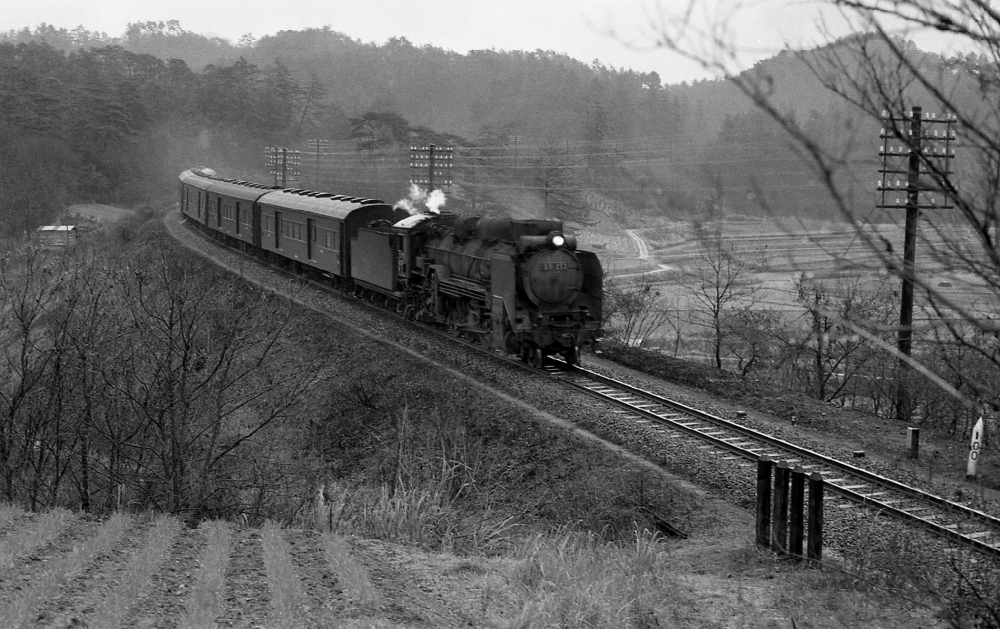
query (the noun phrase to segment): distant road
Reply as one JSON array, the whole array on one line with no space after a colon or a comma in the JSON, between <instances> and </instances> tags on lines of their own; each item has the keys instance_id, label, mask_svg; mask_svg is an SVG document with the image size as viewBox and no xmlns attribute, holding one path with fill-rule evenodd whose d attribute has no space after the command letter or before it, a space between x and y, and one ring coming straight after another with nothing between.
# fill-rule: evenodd
<instances>
[{"instance_id":1,"label":"distant road","mask_svg":"<svg viewBox=\"0 0 1000 629\"><path fill-rule=\"evenodd\" d=\"M636 230L625 230L628 235L637 245L639 253L635 258L645 260L650 258L647 244L641 237L636 234Z\"/></svg>"}]
</instances>

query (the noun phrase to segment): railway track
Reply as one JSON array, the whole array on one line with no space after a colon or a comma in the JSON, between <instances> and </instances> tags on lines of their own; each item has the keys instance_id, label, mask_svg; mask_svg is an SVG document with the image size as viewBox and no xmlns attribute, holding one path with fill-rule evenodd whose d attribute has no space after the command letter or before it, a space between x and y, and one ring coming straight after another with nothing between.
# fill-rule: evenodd
<instances>
[{"instance_id":1,"label":"railway track","mask_svg":"<svg viewBox=\"0 0 1000 629\"><path fill-rule=\"evenodd\" d=\"M663 433L664 438L690 439L719 452L721 458L729 460L743 459L754 463L762 457L785 462L808 473L818 472L822 474L827 491L834 500L827 501L827 508L865 507L914 525L943 538L995 557L1000 557L1000 518L948 500L816 452L613 379L579 367L568 369L564 366L550 365L545 371L566 385L622 409L623 415Z\"/></svg>"},{"instance_id":2,"label":"railway track","mask_svg":"<svg viewBox=\"0 0 1000 629\"><path fill-rule=\"evenodd\" d=\"M425 332L457 342L529 371L545 373L567 386L622 409L622 416L663 432L663 437L695 440L705 447L718 451L725 460L745 460L748 467L765 455L775 461L784 461L809 473L821 472L831 499L827 499L827 508L844 508L856 505L873 509L924 529L943 538L995 557L1000 557L1000 518L976 510L760 432L580 367L569 367L555 358L540 369L534 369L515 359L501 355L478 344L460 338L449 331L420 326ZM332 293L337 293L324 284L292 274L288 270L258 261L262 265ZM373 304L364 304L377 311L403 318Z\"/></svg>"}]
</instances>

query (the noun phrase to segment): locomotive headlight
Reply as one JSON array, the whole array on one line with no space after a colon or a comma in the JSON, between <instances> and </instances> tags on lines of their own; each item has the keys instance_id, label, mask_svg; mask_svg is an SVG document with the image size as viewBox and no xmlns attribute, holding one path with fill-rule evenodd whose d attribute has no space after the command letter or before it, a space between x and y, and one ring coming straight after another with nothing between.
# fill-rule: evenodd
<instances>
[{"instance_id":1,"label":"locomotive headlight","mask_svg":"<svg viewBox=\"0 0 1000 629\"><path fill-rule=\"evenodd\" d=\"M554 246L559 247L563 246L565 243L565 239L561 234L557 234L552 237L551 241Z\"/></svg>"}]
</instances>

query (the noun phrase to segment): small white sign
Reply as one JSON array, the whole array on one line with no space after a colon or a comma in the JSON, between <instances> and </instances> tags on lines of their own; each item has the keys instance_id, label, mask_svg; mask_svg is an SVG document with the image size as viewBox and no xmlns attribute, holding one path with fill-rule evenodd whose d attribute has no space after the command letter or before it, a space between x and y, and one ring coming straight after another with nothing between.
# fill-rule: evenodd
<instances>
[{"instance_id":1,"label":"small white sign","mask_svg":"<svg viewBox=\"0 0 1000 629\"><path fill-rule=\"evenodd\" d=\"M973 430L967 469L967 477L973 477L976 475L978 460L981 450L981 442L983 430L983 417L980 417Z\"/></svg>"}]
</instances>

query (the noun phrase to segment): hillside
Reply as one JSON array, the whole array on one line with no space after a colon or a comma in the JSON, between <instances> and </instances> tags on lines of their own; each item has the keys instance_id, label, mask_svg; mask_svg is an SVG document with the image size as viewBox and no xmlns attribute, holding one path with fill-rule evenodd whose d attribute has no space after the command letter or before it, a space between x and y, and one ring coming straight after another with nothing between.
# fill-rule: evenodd
<instances>
[{"instance_id":1,"label":"hillside","mask_svg":"<svg viewBox=\"0 0 1000 629\"><path fill-rule=\"evenodd\" d=\"M179 22L133 24L121 38L40 28L6 33L0 63L0 93L9 105L10 164L25 163L13 181L57 168L50 162L33 163L32 143L48 137L62 149L56 162L75 173L78 164L95 164L98 176L63 180L71 197L96 200L149 198L151 185L163 185L162 174L203 162L248 173L247 179L266 180L272 177L261 156L265 146L280 146L303 152L291 185L395 200L403 196L409 175L409 145L434 143L456 147L452 209L522 212L519 194L546 214L579 219L593 209L588 198L604 195L644 216L704 216L713 212L829 217L834 206L822 175L805 153L789 144L786 130L762 113L731 81L710 81L663 86L658 75L584 64L551 51L474 51L462 54L395 38L382 45L363 43L328 28L288 31L235 45L186 32ZM818 50L780 53L741 75L767 87L770 101L841 165L836 185L850 192L849 207L866 213L875 201L878 123L829 90L856 71L861 43L868 55L883 55L869 42L849 38ZM943 77L942 85L956 104L973 107L982 97L969 64L912 50L913 63ZM903 92L906 100L933 112L935 100L926 90L912 85ZM40 199L43 207L62 201L57 190ZM959 176L972 167L959 158ZM148 145L159 147L153 154L138 149ZM102 122L101 111L116 113ZM94 142L106 149L94 154Z\"/></svg>"}]
</instances>

